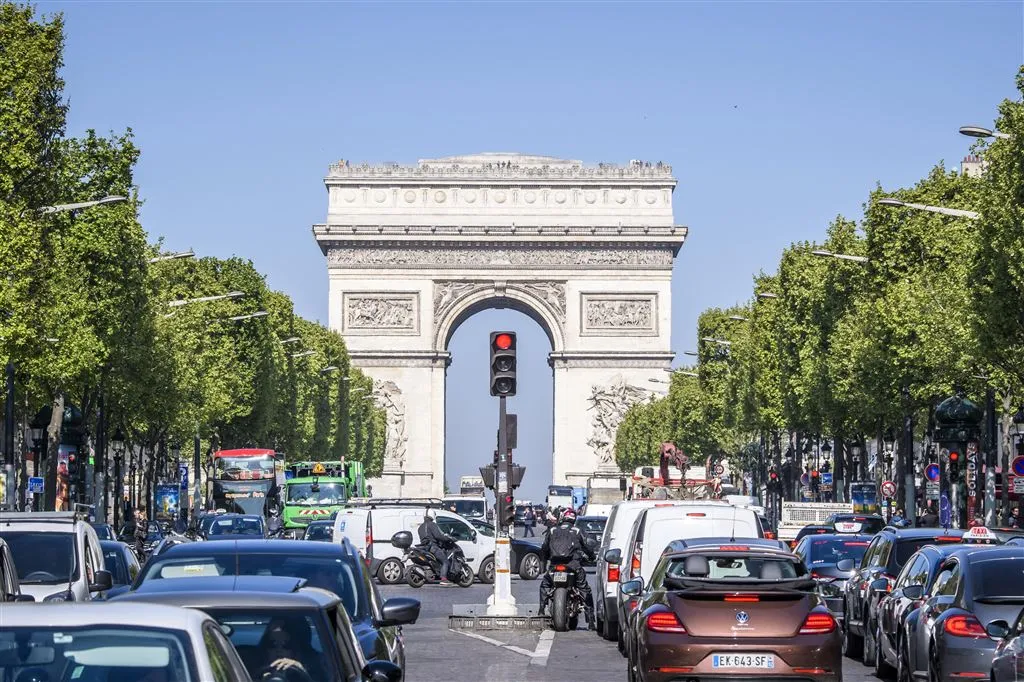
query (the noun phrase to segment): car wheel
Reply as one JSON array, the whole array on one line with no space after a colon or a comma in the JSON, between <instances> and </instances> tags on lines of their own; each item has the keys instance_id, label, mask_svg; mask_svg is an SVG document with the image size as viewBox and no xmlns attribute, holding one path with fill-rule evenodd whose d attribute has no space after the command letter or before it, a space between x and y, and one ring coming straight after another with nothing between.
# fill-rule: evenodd
<instances>
[{"instance_id":1,"label":"car wheel","mask_svg":"<svg viewBox=\"0 0 1024 682\"><path fill-rule=\"evenodd\" d=\"M892 666L885 660L884 651L881 643L882 641L881 624L876 629L873 639L874 649L874 674L880 678L890 678L894 672Z\"/></svg>"},{"instance_id":2,"label":"car wheel","mask_svg":"<svg viewBox=\"0 0 1024 682\"><path fill-rule=\"evenodd\" d=\"M849 631L848 619L844 618L843 627L842 652L844 656L853 659L862 654L863 642L862 638ZM845 613L850 614L849 609Z\"/></svg>"},{"instance_id":3,"label":"car wheel","mask_svg":"<svg viewBox=\"0 0 1024 682\"><path fill-rule=\"evenodd\" d=\"M494 557L489 557L484 560L479 570L478 575L481 582L487 584L492 584L495 580L495 564Z\"/></svg>"},{"instance_id":4,"label":"car wheel","mask_svg":"<svg viewBox=\"0 0 1024 682\"><path fill-rule=\"evenodd\" d=\"M404 567L401 561L392 557L382 562L378 568L377 573L378 581L382 584L392 585L401 582L404 576Z\"/></svg>"},{"instance_id":5,"label":"car wheel","mask_svg":"<svg viewBox=\"0 0 1024 682\"><path fill-rule=\"evenodd\" d=\"M538 578L541 572L541 564L539 555L532 553L528 553L521 560L519 572L521 579L526 580L534 580Z\"/></svg>"}]
</instances>

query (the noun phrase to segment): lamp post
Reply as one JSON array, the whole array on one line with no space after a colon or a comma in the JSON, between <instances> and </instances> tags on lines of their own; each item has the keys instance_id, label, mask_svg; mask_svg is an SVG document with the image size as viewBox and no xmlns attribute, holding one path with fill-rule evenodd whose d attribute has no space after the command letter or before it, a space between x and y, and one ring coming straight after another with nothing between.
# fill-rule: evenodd
<instances>
[{"instance_id":1,"label":"lamp post","mask_svg":"<svg viewBox=\"0 0 1024 682\"><path fill-rule=\"evenodd\" d=\"M150 264L171 260L176 260L192 258L196 255L191 249L189 251L164 254L148 259Z\"/></svg>"},{"instance_id":2,"label":"lamp post","mask_svg":"<svg viewBox=\"0 0 1024 682\"><path fill-rule=\"evenodd\" d=\"M869 262L869 258L862 256L831 252L831 251L819 249L811 251L812 255L842 260L846 260L861 263L865 263Z\"/></svg>"},{"instance_id":3,"label":"lamp post","mask_svg":"<svg viewBox=\"0 0 1024 682\"><path fill-rule=\"evenodd\" d=\"M114 479L113 496L115 499L113 511L113 522L115 533L120 526L119 521L119 513L122 508L124 495L123 488L122 462L125 443L124 442L124 436L120 428L118 428L112 438L111 443L114 450Z\"/></svg>"},{"instance_id":4,"label":"lamp post","mask_svg":"<svg viewBox=\"0 0 1024 682\"><path fill-rule=\"evenodd\" d=\"M955 217L963 217L971 219L977 219L981 216L977 212L966 210L949 208L945 207L908 202L892 198L880 198L876 203L883 206L902 207Z\"/></svg>"},{"instance_id":5,"label":"lamp post","mask_svg":"<svg viewBox=\"0 0 1024 682\"><path fill-rule=\"evenodd\" d=\"M1012 135L980 126L972 125L966 125L960 127L959 131L962 135L979 138L990 138L1011 139Z\"/></svg>"}]
</instances>

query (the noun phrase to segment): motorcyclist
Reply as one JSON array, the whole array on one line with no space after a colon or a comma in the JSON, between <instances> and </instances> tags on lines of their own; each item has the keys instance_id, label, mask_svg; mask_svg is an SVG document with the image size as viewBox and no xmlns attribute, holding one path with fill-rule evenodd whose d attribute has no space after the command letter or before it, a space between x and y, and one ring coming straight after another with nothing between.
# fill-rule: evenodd
<instances>
[{"instance_id":1,"label":"motorcyclist","mask_svg":"<svg viewBox=\"0 0 1024 682\"><path fill-rule=\"evenodd\" d=\"M572 509L565 509L560 516L558 524L547 533L540 552L541 561L564 564L574 573L577 588L584 598L584 606L588 629L595 630L596 626L593 597L581 559L595 560L595 554L575 526L576 514ZM553 581L550 571L545 571L540 587L540 603L539 614L544 615L553 593Z\"/></svg>"},{"instance_id":2,"label":"motorcyclist","mask_svg":"<svg viewBox=\"0 0 1024 682\"><path fill-rule=\"evenodd\" d=\"M276 537L282 532L283 526L283 520L280 518L281 510L275 505L270 508L270 516L267 522L267 531L268 537Z\"/></svg>"},{"instance_id":3,"label":"motorcyclist","mask_svg":"<svg viewBox=\"0 0 1024 682\"><path fill-rule=\"evenodd\" d=\"M428 509L425 513L423 522L418 529L418 534L421 545L425 546L441 564L440 585L445 586L451 586L452 584L448 577L449 568L448 549L456 544L455 539L443 532L436 522L433 512Z\"/></svg>"}]
</instances>

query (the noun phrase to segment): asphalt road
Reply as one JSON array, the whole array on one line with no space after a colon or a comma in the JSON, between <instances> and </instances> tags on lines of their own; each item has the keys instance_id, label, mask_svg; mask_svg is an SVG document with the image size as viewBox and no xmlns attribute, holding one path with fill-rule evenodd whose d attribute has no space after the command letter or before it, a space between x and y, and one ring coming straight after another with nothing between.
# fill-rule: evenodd
<instances>
[{"instance_id":1,"label":"asphalt road","mask_svg":"<svg viewBox=\"0 0 1024 682\"><path fill-rule=\"evenodd\" d=\"M456 680L499 682L568 682L574 680L593 682L623 682L626 678L626 663L613 642L607 642L588 630L565 633L546 632L517 634L493 631L457 632L449 629L448 619L455 604L484 604L492 589L489 585L477 584L469 588L426 586L417 590L404 585L382 587L383 596L409 596L422 601L421 617L416 624L404 627L407 659L406 682L437 682L441 680ZM537 604L539 581L523 581L513 577L513 593L520 605ZM878 682L866 667L846 659L844 663L844 682Z\"/></svg>"}]
</instances>

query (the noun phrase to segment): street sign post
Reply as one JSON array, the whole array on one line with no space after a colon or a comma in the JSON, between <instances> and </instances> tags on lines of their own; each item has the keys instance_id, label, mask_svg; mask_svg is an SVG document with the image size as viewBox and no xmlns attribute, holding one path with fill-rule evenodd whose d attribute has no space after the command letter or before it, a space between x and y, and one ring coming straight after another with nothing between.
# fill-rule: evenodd
<instances>
[{"instance_id":1,"label":"street sign post","mask_svg":"<svg viewBox=\"0 0 1024 682\"><path fill-rule=\"evenodd\" d=\"M937 482L940 480L941 471L938 463L929 463L925 471L925 475L928 481Z\"/></svg>"},{"instance_id":2,"label":"street sign post","mask_svg":"<svg viewBox=\"0 0 1024 682\"><path fill-rule=\"evenodd\" d=\"M35 495L44 493L44 477L29 477L28 482L28 493Z\"/></svg>"},{"instance_id":3,"label":"street sign post","mask_svg":"<svg viewBox=\"0 0 1024 682\"><path fill-rule=\"evenodd\" d=\"M884 497L888 498L892 498L895 496L897 488L895 482L889 480L885 480L881 485L881 491Z\"/></svg>"},{"instance_id":4,"label":"street sign post","mask_svg":"<svg viewBox=\"0 0 1024 682\"><path fill-rule=\"evenodd\" d=\"M718 463L715 467L715 473L717 476L721 476L725 473L725 469L724 465Z\"/></svg>"},{"instance_id":5,"label":"street sign post","mask_svg":"<svg viewBox=\"0 0 1024 682\"><path fill-rule=\"evenodd\" d=\"M1018 476L1024 476L1024 456L1018 456L1013 459L1011 464L1011 468L1014 474Z\"/></svg>"}]
</instances>

